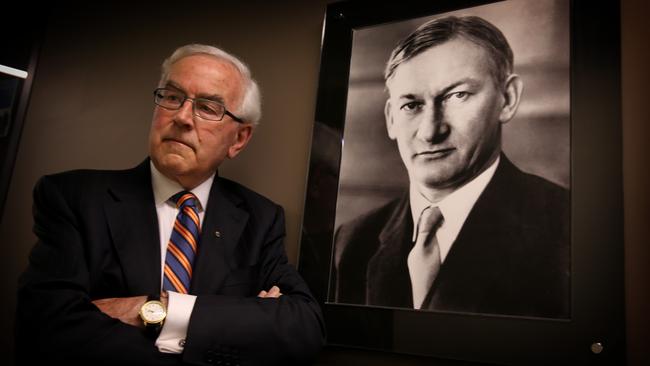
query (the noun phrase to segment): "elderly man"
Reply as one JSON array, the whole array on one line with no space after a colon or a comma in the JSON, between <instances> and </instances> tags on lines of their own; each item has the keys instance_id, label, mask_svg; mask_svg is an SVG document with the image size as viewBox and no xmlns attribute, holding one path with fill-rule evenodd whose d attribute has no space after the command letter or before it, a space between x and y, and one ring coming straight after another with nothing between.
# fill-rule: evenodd
<instances>
[{"instance_id":1,"label":"elderly man","mask_svg":"<svg viewBox=\"0 0 650 366\"><path fill-rule=\"evenodd\" d=\"M154 94L155 106L149 140L149 158L133 169L118 171L72 171L41 178L34 191L34 231L39 239L30 256L29 265L19 282L16 328L17 359L19 363L54 362L69 364L239 364L243 365L298 364L313 359L323 343L324 331L319 307L295 269L288 263L283 244L285 233L283 208L233 181L219 177L216 170L225 159L232 159L245 148L261 115L260 92L248 69L239 59L215 47L194 44L179 48L163 64L162 78Z\"/></svg>"},{"instance_id":2,"label":"elderly man","mask_svg":"<svg viewBox=\"0 0 650 366\"><path fill-rule=\"evenodd\" d=\"M516 113L523 87L521 79L513 72L513 54L503 34L493 25L478 17L444 17L424 24L397 45L388 61L385 76L389 97L384 106L388 136L395 141L409 176L410 187L403 197L340 227L336 234L336 279L335 294L337 302L418 309L547 317L567 317L569 313L569 194L565 189L539 177L527 174L515 167L501 151L501 129Z\"/></svg>"}]
</instances>

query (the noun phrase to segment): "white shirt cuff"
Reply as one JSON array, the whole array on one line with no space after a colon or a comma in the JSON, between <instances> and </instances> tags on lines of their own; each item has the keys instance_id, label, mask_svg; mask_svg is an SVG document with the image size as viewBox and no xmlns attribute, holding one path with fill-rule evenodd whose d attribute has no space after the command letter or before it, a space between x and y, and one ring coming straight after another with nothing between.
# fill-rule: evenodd
<instances>
[{"instance_id":1,"label":"white shirt cuff","mask_svg":"<svg viewBox=\"0 0 650 366\"><path fill-rule=\"evenodd\" d=\"M194 295L181 294L169 291L169 299L167 309L167 315L162 329L157 339L155 344L159 351L165 353L174 353L179 354L183 351L190 318L196 299Z\"/></svg>"}]
</instances>

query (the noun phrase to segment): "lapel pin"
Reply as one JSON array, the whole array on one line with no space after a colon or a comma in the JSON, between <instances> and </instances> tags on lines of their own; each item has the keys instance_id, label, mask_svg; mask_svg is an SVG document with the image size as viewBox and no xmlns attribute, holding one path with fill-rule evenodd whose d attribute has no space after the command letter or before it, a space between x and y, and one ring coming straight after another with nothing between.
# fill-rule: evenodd
<instances>
[{"instance_id":1,"label":"lapel pin","mask_svg":"<svg viewBox=\"0 0 650 366\"><path fill-rule=\"evenodd\" d=\"M214 232L215 237L220 238L221 236L221 232L217 230L217 231Z\"/></svg>"}]
</instances>

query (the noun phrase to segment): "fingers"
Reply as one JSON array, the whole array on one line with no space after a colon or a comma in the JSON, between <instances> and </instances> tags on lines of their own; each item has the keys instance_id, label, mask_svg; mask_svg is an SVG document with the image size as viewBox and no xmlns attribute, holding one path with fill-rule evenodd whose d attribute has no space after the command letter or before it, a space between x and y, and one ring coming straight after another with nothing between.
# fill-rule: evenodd
<instances>
[{"instance_id":1,"label":"fingers","mask_svg":"<svg viewBox=\"0 0 650 366\"><path fill-rule=\"evenodd\" d=\"M257 296L261 298L277 298L281 296L282 296L282 294L278 286L273 286L268 292L264 290L260 291L260 292Z\"/></svg>"},{"instance_id":2,"label":"fingers","mask_svg":"<svg viewBox=\"0 0 650 366\"><path fill-rule=\"evenodd\" d=\"M267 297L271 297L276 298L280 297L282 294L280 291L279 287L275 286L273 286L269 291Z\"/></svg>"}]
</instances>

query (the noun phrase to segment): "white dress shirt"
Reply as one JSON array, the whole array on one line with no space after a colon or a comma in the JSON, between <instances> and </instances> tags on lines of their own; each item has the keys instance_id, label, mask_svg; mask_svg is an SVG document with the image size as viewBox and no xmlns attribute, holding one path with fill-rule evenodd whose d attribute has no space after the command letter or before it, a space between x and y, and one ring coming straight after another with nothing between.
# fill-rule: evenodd
<instances>
[{"instance_id":1,"label":"white dress shirt","mask_svg":"<svg viewBox=\"0 0 650 366\"><path fill-rule=\"evenodd\" d=\"M182 353L190 317L197 296L169 291L169 299L167 309L167 316L161 331L155 343L159 350L166 353ZM152 185L159 227L161 257L161 285L164 274L164 269L167 246L178 211L176 205L168 200L175 194L185 189L180 184L166 177L158 171L152 161L150 165L151 169ZM197 198L199 217L202 225L209 197L209 194L215 174L191 191Z\"/></svg>"},{"instance_id":2,"label":"white dress shirt","mask_svg":"<svg viewBox=\"0 0 650 366\"><path fill-rule=\"evenodd\" d=\"M431 205L436 206L440 209L443 217L442 223L439 227L436 233L436 238L439 246L441 263L444 263L445 259L458 235L466 219L478 198L494 175L500 159L499 156L494 163L478 176L463 186L459 188L438 202L431 202L423 195L418 190L415 184L411 182L409 193L411 211L413 222L417 223L421 213L427 207ZM413 240L414 242L417 234L417 229L414 224Z\"/></svg>"}]
</instances>

